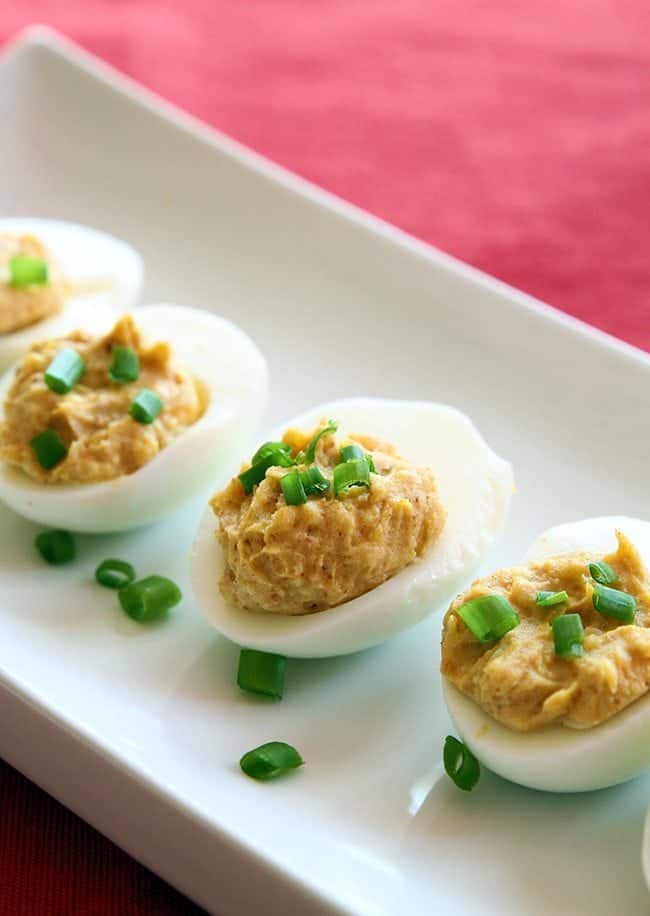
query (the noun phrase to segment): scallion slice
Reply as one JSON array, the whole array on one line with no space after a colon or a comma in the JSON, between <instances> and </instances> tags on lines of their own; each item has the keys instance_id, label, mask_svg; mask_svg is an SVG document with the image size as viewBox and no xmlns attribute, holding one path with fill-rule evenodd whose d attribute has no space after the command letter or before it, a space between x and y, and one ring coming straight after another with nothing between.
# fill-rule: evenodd
<instances>
[{"instance_id":1,"label":"scallion slice","mask_svg":"<svg viewBox=\"0 0 650 916\"><path fill-rule=\"evenodd\" d=\"M264 480L266 472L272 466L289 467L294 464L293 460L288 453L283 450L269 448L265 455L259 458L245 471L237 476L247 494L251 493L254 487ZM267 443L260 448L254 457L257 457L265 446L270 446L276 443Z\"/></svg>"},{"instance_id":2,"label":"scallion slice","mask_svg":"<svg viewBox=\"0 0 650 916\"><path fill-rule=\"evenodd\" d=\"M45 372L45 381L48 387L57 394L66 394L74 387L84 374L86 366L84 360L74 349L67 348L60 351L50 364Z\"/></svg>"},{"instance_id":3,"label":"scallion slice","mask_svg":"<svg viewBox=\"0 0 650 916\"><path fill-rule=\"evenodd\" d=\"M129 410L130 416L139 423L147 425L153 423L163 410L163 402L157 393L150 389L145 388L140 390L131 403Z\"/></svg>"},{"instance_id":4,"label":"scallion slice","mask_svg":"<svg viewBox=\"0 0 650 916\"><path fill-rule=\"evenodd\" d=\"M44 531L38 534L35 539L35 545L42 558L50 565L62 565L70 562L74 560L76 556L76 545L73 535L69 532L65 530L52 530L50 531Z\"/></svg>"},{"instance_id":5,"label":"scallion slice","mask_svg":"<svg viewBox=\"0 0 650 916\"><path fill-rule=\"evenodd\" d=\"M95 572L95 578L98 583L105 587L113 589L120 589L128 585L134 581L136 577L134 567L128 562L117 559L108 558L100 563Z\"/></svg>"},{"instance_id":6,"label":"scallion slice","mask_svg":"<svg viewBox=\"0 0 650 916\"><path fill-rule=\"evenodd\" d=\"M340 462L345 462L349 460L367 457L366 456L364 450L359 446L355 444L352 444L341 447L340 451Z\"/></svg>"},{"instance_id":7,"label":"scallion slice","mask_svg":"<svg viewBox=\"0 0 650 916\"><path fill-rule=\"evenodd\" d=\"M609 586L617 582L619 577L615 569L603 560L592 562L588 566L591 577L598 583L602 585Z\"/></svg>"},{"instance_id":8,"label":"scallion slice","mask_svg":"<svg viewBox=\"0 0 650 916\"><path fill-rule=\"evenodd\" d=\"M537 592L536 601L537 606L542 607L552 607L567 602L569 599L568 593L564 590L560 591L541 591Z\"/></svg>"},{"instance_id":9,"label":"scallion slice","mask_svg":"<svg viewBox=\"0 0 650 916\"><path fill-rule=\"evenodd\" d=\"M480 775L480 763L464 743L452 736L446 736L443 752L443 761L446 773L450 777L457 787L464 791L471 791L479 781Z\"/></svg>"},{"instance_id":10,"label":"scallion slice","mask_svg":"<svg viewBox=\"0 0 650 916\"><path fill-rule=\"evenodd\" d=\"M520 623L519 615L503 595L484 595L472 599L461 606L458 610L458 614L476 638L482 642L487 642L499 640Z\"/></svg>"},{"instance_id":11,"label":"scallion slice","mask_svg":"<svg viewBox=\"0 0 650 916\"><path fill-rule=\"evenodd\" d=\"M24 255L16 255L9 260L9 284L15 288L23 288L33 286L40 286L48 284L49 272L47 262L41 259Z\"/></svg>"},{"instance_id":12,"label":"scallion slice","mask_svg":"<svg viewBox=\"0 0 650 916\"><path fill-rule=\"evenodd\" d=\"M627 624L633 623L635 618L637 605L634 596L619 590L602 585L595 584L592 599L594 608L604 615L615 618Z\"/></svg>"},{"instance_id":13,"label":"scallion slice","mask_svg":"<svg viewBox=\"0 0 650 916\"><path fill-rule=\"evenodd\" d=\"M283 695L286 659L282 656L252 649L243 648L240 653L237 681L238 686L244 691L266 695L280 700Z\"/></svg>"},{"instance_id":14,"label":"scallion slice","mask_svg":"<svg viewBox=\"0 0 650 916\"><path fill-rule=\"evenodd\" d=\"M307 500L307 496L298 470L292 470L282 477L280 481L281 486L287 505L299 505L304 504Z\"/></svg>"},{"instance_id":15,"label":"scallion slice","mask_svg":"<svg viewBox=\"0 0 650 916\"><path fill-rule=\"evenodd\" d=\"M255 465L261 462L265 461L269 458L278 459L284 461L289 460L292 464L291 455L291 446L283 442L270 441L263 443L253 456L251 463ZM289 466L287 463L280 466ZM276 465L279 463L274 461Z\"/></svg>"},{"instance_id":16,"label":"scallion slice","mask_svg":"<svg viewBox=\"0 0 650 916\"><path fill-rule=\"evenodd\" d=\"M46 470L50 470L62 461L66 457L67 453L66 447L55 430L51 429L47 429L31 439L30 444L40 465Z\"/></svg>"},{"instance_id":17,"label":"scallion slice","mask_svg":"<svg viewBox=\"0 0 650 916\"><path fill-rule=\"evenodd\" d=\"M370 469L367 459L364 457L360 459L353 459L337 465L333 471L333 484L335 496L339 497L346 494L351 490L358 487L370 488Z\"/></svg>"},{"instance_id":18,"label":"scallion slice","mask_svg":"<svg viewBox=\"0 0 650 916\"><path fill-rule=\"evenodd\" d=\"M247 776L257 780L269 780L277 777L304 764L304 760L296 749L287 743L274 741L262 745L244 754L240 760L240 767Z\"/></svg>"},{"instance_id":19,"label":"scallion slice","mask_svg":"<svg viewBox=\"0 0 650 916\"><path fill-rule=\"evenodd\" d=\"M556 616L552 622L552 628L556 655L563 657L582 657L584 653L583 643L584 639L584 629L580 615L575 613Z\"/></svg>"},{"instance_id":20,"label":"scallion slice","mask_svg":"<svg viewBox=\"0 0 650 916\"><path fill-rule=\"evenodd\" d=\"M299 474L306 496L321 495L328 492L330 485L329 481L322 473L316 465L312 465L299 472Z\"/></svg>"},{"instance_id":21,"label":"scallion slice","mask_svg":"<svg viewBox=\"0 0 650 916\"><path fill-rule=\"evenodd\" d=\"M330 418L327 424L312 437L305 450L296 457L296 463L307 464L312 464L315 459L316 450L319 442L323 437L330 435L337 431L338 427L338 423Z\"/></svg>"},{"instance_id":22,"label":"scallion slice","mask_svg":"<svg viewBox=\"0 0 650 916\"><path fill-rule=\"evenodd\" d=\"M178 586L170 579L157 575L152 575L136 582L132 582L119 590L118 595L120 603L124 611L134 620L140 622L147 622L160 617L182 600L182 594Z\"/></svg>"},{"instance_id":23,"label":"scallion slice","mask_svg":"<svg viewBox=\"0 0 650 916\"><path fill-rule=\"evenodd\" d=\"M109 378L114 382L120 384L125 384L134 382L138 380L140 371L139 358L136 352L130 348L116 345L112 349L112 360L109 370Z\"/></svg>"}]
</instances>

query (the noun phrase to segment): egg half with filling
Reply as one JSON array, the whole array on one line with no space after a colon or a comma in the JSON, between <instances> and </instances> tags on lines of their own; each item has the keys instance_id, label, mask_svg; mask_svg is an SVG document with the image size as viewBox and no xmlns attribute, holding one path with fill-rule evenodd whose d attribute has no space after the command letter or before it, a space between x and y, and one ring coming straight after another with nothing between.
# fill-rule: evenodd
<instances>
[{"instance_id":1,"label":"egg half with filling","mask_svg":"<svg viewBox=\"0 0 650 916\"><path fill-rule=\"evenodd\" d=\"M207 312L169 303L139 307L135 317L127 313L113 320L102 334L77 331L35 344L21 361L0 380L0 499L21 515L43 524L83 532L103 532L130 529L157 520L209 486L222 466L227 468L254 433L265 404L267 389L267 364L254 342L235 324Z\"/></svg>"},{"instance_id":2,"label":"egg half with filling","mask_svg":"<svg viewBox=\"0 0 650 916\"><path fill-rule=\"evenodd\" d=\"M525 565L497 571L475 583L452 603L443 623L441 667L448 709L460 735L479 760L496 773L523 786L558 792L576 792L603 788L626 781L650 767L650 522L626 517L598 517L555 527L542 534L530 548Z\"/></svg>"},{"instance_id":3,"label":"egg half with filling","mask_svg":"<svg viewBox=\"0 0 650 916\"><path fill-rule=\"evenodd\" d=\"M326 657L368 648L415 624L445 604L484 557L504 523L513 489L512 467L490 449L472 422L462 413L446 405L423 402L359 398L323 404L280 426L204 512L193 548L192 579L196 600L211 622L225 637L242 646L295 657Z\"/></svg>"},{"instance_id":4,"label":"egg half with filling","mask_svg":"<svg viewBox=\"0 0 650 916\"><path fill-rule=\"evenodd\" d=\"M78 326L92 331L104 326L108 309L131 309L140 297L143 277L142 259L130 245L98 230L68 222L33 218L2 218L0 222L0 372L4 370L24 354L34 341L58 336Z\"/></svg>"}]
</instances>

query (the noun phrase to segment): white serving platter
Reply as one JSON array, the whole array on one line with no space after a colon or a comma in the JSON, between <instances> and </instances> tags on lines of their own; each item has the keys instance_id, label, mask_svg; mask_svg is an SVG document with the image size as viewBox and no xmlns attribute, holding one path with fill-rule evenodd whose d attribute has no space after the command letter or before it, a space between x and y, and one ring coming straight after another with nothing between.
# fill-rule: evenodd
<instances>
[{"instance_id":1,"label":"white serving platter","mask_svg":"<svg viewBox=\"0 0 650 916\"><path fill-rule=\"evenodd\" d=\"M438 670L439 615L377 649L338 660L289 663L285 700L275 706L243 696L234 685L238 650L214 634L189 599L187 553L203 505L197 502L166 522L127 537L82 538L80 562L72 568L46 569L33 554L34 526L0 509L0 755L208 910L221 914L310 914L562 916L648 913L648 899L640 859L650 777L592 795L552 796L520 789L484 772L479 790L465 796L440 774L441 747L451 727L442 700ZM0 59L0 214L67 218L102 228L133 243L146 259L148 300L184 301L233 318L267 353L273 382L267 428L317 402L361 394L446 401L470 414L493 447L515 463L518 487L507 532L489 563L516 563L542 528L580 517L609 514L650 515L650 359L413 239L296 178L172 108L49 31L37 29L23 35ZM169 625L139 629L90 580L97 561L114 554L131 558L142 572L165 569L183 585L188 596ZM246 780L236 766L242 752L269 739L285 739L300 748L309 764L290 778L266 786Z\"/></svg>"}]
</instances>

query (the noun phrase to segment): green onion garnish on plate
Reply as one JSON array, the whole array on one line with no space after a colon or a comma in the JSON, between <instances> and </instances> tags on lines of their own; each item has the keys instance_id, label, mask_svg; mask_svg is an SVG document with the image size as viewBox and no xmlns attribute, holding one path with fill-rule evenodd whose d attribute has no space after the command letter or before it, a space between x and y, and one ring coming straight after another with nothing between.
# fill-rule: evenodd
<instances>
[{"instance_id":1,"label":"green onion garnish on plate","mask_svg":"<svg viewBox=\"0 0 650 916\"><path fill-rule=\"evenodd\" d=\"M292 463L291 454L291 446L284 442L268 441L261 445L251 459L251 464L255 465L271 458L285 461L288 460ZM288 464L280 466L289 466Z\"/></svg>"},{"instance_id":2,"label":"green onion garnish on plate","mask_svg":"<svg viewBox=\"0 0 650 916\"><path fill-rule=\"evenodd\" d=\"M112 349L112 360L109 370L109 378L114 382L120 384L126 384L134 382L138 380L140 371L139 358L136 352L130 348L116 345Z\"/></svg>"},{"instance_id":3,"label":"green onion garnish on plate","mask_svg":"<svg viewBox=\"0 0 650 916\"><path fill-rule=\"evenodd\" d=\"M363 458L349 460L336 466L333 471L333 484L335 496L339 497L348 493L355 488L362 487L366 489L370 487L370 468L367 460L364 455Z\"/></svg>"},{"instance_id":4,"label":"green onion garnish on plate","mask_svg":"<svg viewBox=\"0 0 650 916\"><path fill-rule=\"evenodd\" d=\"M129 410L130 416L139 423L147 425L153 423L163 410L163 405L162 401L157 393L150 389L145 388L140 390L131 403Z\"/></svg>"},{"instance_id":5,"label":"green onion garnish on plate","mask_svg":"<svg viewBox=\"0 0 650 916\"><path fill-rule=\"evenodd\" d=\"M50 565L62 565L70 562L74 560L76 556L76 546L74 538L70 532L63 530L51 530L39 533L35 539L35 545L42 558Z\"/></svg>"},{"instance_id":6,"label":"green onion garnish on plate","mask_svg":"<svg viewBox=\"0 0 650 916\"><path fill-rule=\"evenodd\" d=\"M267 442L260 447L253 457L250 468L237 476L247 494L251 493L254 487L263 481L267 470L272 466L289 467L295 463L291 457L291 448L286 443L274 442Z\"/></svg>"},{"instance_id":7,"label":"green onion garnish on plate","mask_svg":"<svg viewBox=\"0 0 650 916\"><path fill-rule=\"evenodd\" d=\"M446 773L460 790L471 791L479 781L480 775L480 763L464 743L452 736L446 736L443 751L443 761Z\"/></svg>"},{"instance_id":8,"label":"green onion garnish on plate","mask_svg":"<svg viewBox=\"0 0 650 916\"><path fill-rule=\"evenodd\" d=\"M67 449L63 442L55 430L51 429L47 429L31 439L30 444L40 465L46 470L50 470L62 461L67 456Z\"/></svg>"},{"instance_id":9,"label":"green onion garnish on plate","mask_svg":"<svg viewBox=\"0 0 650 916\"><path fill-rule=\"evenodd\" d=\"M324 437L330 435L336 432L338 428L337 421L330 419L325 427L318 431L312 438L308 444L304 452L299 454L296 458L296 463L304 464L308 465L314 463L316 451L319 441Z\"/></svg>"},{"instance_id":10,"label":"green onion garnish on plate","mask_svg":"<svg viewBox=\"0 0 650 916\"><path fill-rule=\"evenodd\" d=\"M633 623L635 618L637 605L634 597L626 593L600 584L595 584L592 599L594 608L605 616L613 617L627 624Z\"/></svg>"},{"instance_id":11,"label":"green onion garnish on plate","mask_svg":"<svg viewBox=\"0 0 650 916\"><path fill-rule=\"evenodd\" d=\"M560 591L537 591L536 602L537 606L542 607L552 607L567 602L569 599L568 593L564 590Z\"/></svg>"},{"instance_id":12,"label":"green onion garnish on plate","mask_svg":"<svg viewBox=\"0 0 650 916\"><path fill-rule=\"evenodd\" d=\"M120 603L124 611L134 620L138 622L147 622L159 618L181 601L182 594L178 586L170 579L157 575L153 575L129 584L119 590L118 595Z\"/></svg>"},{"instance_id":13,"label":"green onion garnish on plate","mask_svg":"<svg viewBox=\"0 0 650 916\"><path fill-rule=\"evenodd\" d=\"M364 450L359 446L355 444L350 444L342 447L340 450L340 462L342 463L349 460L365 458L366 456Z\"/></svg>"},{"instance_id":14,"label":"green onion garnish on plate","mask_svg":"<svg viewBox=\"0 0 650 916\"><path fill-rule=\"evenodd\" d=\"M15 288L24 288L32 286L42 286L48 284L48 263L41 259L24 255L16 255L9 260L9 285Z\"/></svg>"},{"instance_id":15,"label":"green onion garnish on plate","mask_svg":"<svg viewBox=\"0 0 650 916\"><path fill-rule=\"evenodd\" d=\"M330 484L329 480L325 477L316 465L312 465L299 472L300 479L307 497L314 495L321 495L329 491Z\"/></svg>"},{"instance_id":16,"label":"green onion garnish on plate","mask_svg":"<svg viewBox=\"0 0 650 916\"><path fill-rule=\"evenodd\" d=\"M113 589L120 589L128 585L134 581L136 577L134 567L128 562L117 559L110 558L101 562L96 569L95 574L95 578L98 583L105 587Z\"/></svg>"},{"instance_id":17,"label":"green onion garnish on plate","mask_svg":"<svg viewBox=\"0 0 650 916\"><path fill-rule=\"evenodd\" d=\"M611 565L602 560L601 561L591 562L588 566L591 577L598 583L606 586L610 586L618 581L618 575Z\"/></svg>"},{"instance_id":18,"label":"green onion garnish on plate","mask_svg":"<svg viewBox=\"0 0 650 916\"><path fill-rule=\"evenodd\" d=\"M60 351L51 362L45 372L45 382L50 389L56 393L62 395L71 391L84 374L86 366L84 360L74 349L67 348Z\"/></svg>"},{"instance_id":19,"label":"green onion garnish on plate","mask_svg":"<svg viewBox=\"0 0 650 916\"><path fill-rule=\"evenodd\" d=\"M482 642L487 642L499 640L520 623L519 615L505 597L496 594L481 596L470 600L458 608L458 614L476 638Z\"/></svg>"},{"instance_id":20,"label":"green onion garnish on plate","mask_svg":"<svg viewBox=\"0 0 650 916\"><path fill-rule=\"evenodd\" d=\"M244 754L240 760L240 766L243 772L250 777L257 780L271 780L283 774L304 764L304 760L296 749L287 743L274 741L262 745Z\"/></svg>"},{"instance_id":21,"label":"green onion garnish on plate","mask_svg":"<svg viewBox=\"0 0 650 916\"><path fill-rule=\"evenodd\" d=\"M563 657L582 657L584 653L583 643L584 639L584 629L580 615L575 613L556 616L552 622L552 628L556 655Z\"/></svg>"},{"instance_id":22,"label":"green onion garnish on plate","mask_svg":"<svg viewBox=\"0 0 650 916\"><path fill-rule=\"evenodd\" d=\"M237 681L238 686L244 691L269 696L280 700L283 695L286 660L283 656L251 649L242 648L240 654Z\"/></svg>"},{"instance_id":23,"label":"green onion garnish on plate","mask_svg":"<svg viewBox=\"0 0 650 916\"><path fill-rule=\"evenodd\" d=\"M292 470L282 477L280 481L281 486L287 505L297 506L303 504L307 501L307 497L300 474L297 470Z\"/></svg>"}]
</instances>

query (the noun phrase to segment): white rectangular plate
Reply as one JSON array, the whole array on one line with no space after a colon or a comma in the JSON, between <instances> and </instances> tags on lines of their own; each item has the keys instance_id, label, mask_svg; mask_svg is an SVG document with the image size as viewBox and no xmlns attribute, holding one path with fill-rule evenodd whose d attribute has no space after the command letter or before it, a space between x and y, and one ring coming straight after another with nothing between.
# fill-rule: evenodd
<instances>
[{"instance_id":1,"label":"white rectangular plate","mask_svg":"<svg viewBox=\"0 0 650 916\"><path fill-rule=\"evenodd\" d=\"M0 509L0 754L211 912L250 913L454 914L640 916L648 910L640 858L643 816L650 789L648 777L609 791L560 798L523 790L485 773L478 791L467 797L440 775L441 746L451 727L439 693L439 616L375 650L344 659L289 664L285 700L276 706L249 699L234 686L238 650L214 635L188 597L170 625L151 630L132 624L90 580L97 561L111 555L130 556L141 571L168 570L188 591L188 548L201 507L198 503L162 524L124 538L85 538L75 569L46 569L33 554L35 527ZM148 269L147 300L177 300L218 312L240 322L268 355L273 382L267 426L319 401L360 394L439 400L458 406L475 420L491 445L514 462L518 487L506 535L489 560L491 565L518 562L532 538L548 525L596 514L649 515L648 357L579 324L328 196L172 109L49 32L36 31L21 40L0 60L0 212L74 219L125 237L142 252ZM270 786L243 778L236 763L244 750L278 737L299 746L309 764L293 777Z\"/></svg>"}]
</instances>

